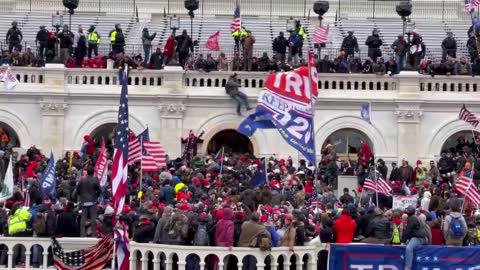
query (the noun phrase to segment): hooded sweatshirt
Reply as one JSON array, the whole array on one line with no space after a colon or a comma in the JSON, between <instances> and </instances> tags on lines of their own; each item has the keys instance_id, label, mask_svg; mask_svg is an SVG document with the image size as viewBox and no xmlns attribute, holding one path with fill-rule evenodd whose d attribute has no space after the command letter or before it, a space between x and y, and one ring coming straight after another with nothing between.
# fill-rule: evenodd
<instances>
[{"instance_id":1,"label":"hooded sweatshirt","mask_svg":"<svg viewBox=\"0 0 480 270\"><path fill-rule=\"evenodd\" d=\"M425 193L424 191L423 197L421 201L421 209L427 211L429 211L429 206L432 194L428 191L426 191Z\"/></svg>"},{"instance_id":2,"label":"hooded sweatshirt","mask_svg":"<svg viewBox=\"0 0 480 270\"><path fill-rule=\"evenodd\" d=\"M234 226L233 217L234 219L233 210L230 208L224 208L223 211L223 218L217 223L216 227L215 236L215 240L216 246L228 247L232 247L234 244Z\"/></svg>"}]
</instances>

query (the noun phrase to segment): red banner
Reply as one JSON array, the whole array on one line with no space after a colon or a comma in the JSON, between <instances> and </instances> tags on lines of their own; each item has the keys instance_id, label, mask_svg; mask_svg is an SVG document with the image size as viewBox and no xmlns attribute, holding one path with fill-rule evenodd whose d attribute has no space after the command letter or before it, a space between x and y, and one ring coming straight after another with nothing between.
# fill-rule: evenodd
<instances>
[{"instance_id":1,"label":"red banner","mask_svg":"<svg viewBox=\"0 0 480 270\"><path fill-rule=\"evenodd\" d=\"M103 139L100 153L97 162L95 166L95 175L99 180L102 187L106 185L107 177L107 171L108 171L106 151L105 142Z\"/></svg>"}]
</instances>

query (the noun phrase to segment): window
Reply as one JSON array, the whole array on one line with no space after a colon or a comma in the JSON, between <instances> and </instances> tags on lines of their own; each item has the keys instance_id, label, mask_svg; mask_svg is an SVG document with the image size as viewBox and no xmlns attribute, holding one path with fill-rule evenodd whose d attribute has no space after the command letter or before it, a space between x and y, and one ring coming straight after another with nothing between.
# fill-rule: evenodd
<instances>
[{"instance_id":1,"label":"window","mask_svg":"<svg viewBox=\"0 0 480 270\"><path fill-rule=\"evenodd\" d=\"M349 159L347 158L355 159L355 155L359 150L363 142L369 144L373 151L373 146L371 142L367 136L362 132L358 130L354 129L347 129L349 128L339 130L331 134L326 140L322 146L322 151L328 144L334 145L337 156L342 160Z\"/></svg>"}]
</instances>

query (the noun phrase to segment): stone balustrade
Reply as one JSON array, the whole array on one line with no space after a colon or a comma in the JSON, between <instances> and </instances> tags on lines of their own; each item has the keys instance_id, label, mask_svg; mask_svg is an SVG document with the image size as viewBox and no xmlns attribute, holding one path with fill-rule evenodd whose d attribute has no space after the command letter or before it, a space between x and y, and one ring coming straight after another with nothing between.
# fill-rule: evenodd
<instances>
[{"instance_id":1,"label":"stone balustrade","mask_svg":"<svg viewBox=\"0 0 480 270\"><path fill-rule=\"evenodd\" d=\"M351 90L362 92L366 91L377 92L416 93L420 95L429 92L475 92L480 91L480 81L473 77L465 76L439 76L433 77L416 74L404 74L392 77L369 74L320 74L318 84L319 92L331 93L333 91L340 93ZM21 84L17 88L30 92L35 92L39 87L35 88L30 84L41 85L43 92L55 91L69 92L83 88L83 91L92 91L99 92L106 87L118 86L118 74L117 70L95 69L34 68L22 67L14 67L13 70ZM149 89L149 94L162 93L163 89L175 88L179 91L192 91L196 89L223 89L232 72L213 72L150 70L132 70L129 74L129 84L133 89L135 94L135 89ZM254 93L263 88L267 73L261 72L237 72L238 77L241 81L243 88L248 89L247 93ZM96 87L94 89L83 87L87 85Z\"/></svg>"},{"instance_id":2,"label":"stone balustrade","mask_svg":"<svg viewBox=\"0 0 480 270\"><path fill-rule=\"evenodd\" d=\"M293 251L286 247L272 248L272 250L263 252L258 249L250 248L239 248L235 247L230 250L224 247L200 247L184 246L162 245L158 244L130 242L130 269L132 270L163 269L171 270L178 265L178 269L185 269L187 262L195 257L196 261L200 263L200 269L206 269L205 265L209 262L213 261L218 262L219 270L226 269L227 264L235 263L240 270L242 266L248 260L253 260L256 265L257 269L263 270L267 265L272 269L292 269L291 266L294 265L294 269L299 269L311 270L316 269L318 258L320 252L328 252L328 246L311 246L295 247ZM51 240L47 238L12 237L0 237L0 243L6 246L8 257L8 265L0 265L0 269L10 270L15 268L13 261L14 252L20 245L26 249L25 269L31 269L30 261L32 254L33 246L39 245L43 259L43 265L40 269L45 269L50 266L48 264L49 249L52 244ZM98 239L90 238L58 238L59 243L61 244L65 251L72 251L81 249L95 245Z\"/></svg>"}]
</instances>

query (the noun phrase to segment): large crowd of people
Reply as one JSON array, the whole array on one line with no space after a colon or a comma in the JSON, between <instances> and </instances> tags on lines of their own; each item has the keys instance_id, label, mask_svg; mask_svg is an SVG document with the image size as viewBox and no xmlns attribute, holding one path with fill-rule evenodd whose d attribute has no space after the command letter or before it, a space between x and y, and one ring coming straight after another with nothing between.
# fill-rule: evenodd
<instances>
[{"instance_id":1,"label":"large crowd of people","mask_svg":"<svg viewBox=\"0 0 480 270\"><path fill-rule=\"evenodd\" d=\"M143 29L141 39L143 53L130 55L125 52L126 42L121 25L117 24L108 36L110 53L106 55L98 54L102 39L92 24L86 32L80 24L76 32L71 30L66 25L56 31L48 31L43 24L37 34L35 42L37 50L22 47L23 36L15 21L7 32L8 50L3 50L0 65L41 67L50 62L64 63L67 68L85 68L114 69L127 63L131 69L162 69L167 65L181 65L185 70L212 71L285 71L307 64L303 55L303 45L308 36L304 28L298 20L291 30L288 37L282 32L272 41L273 54L269 56L267 52L254 56L256 40L253 33L244 27L232 33L235 44L233 57L229 60L224 52L219 52L217 57L213 57L211 53L195 52L195 45L199 45L184 30L181 35L175 35L175 29L163 46L152 44L157 33L150 34L148 28ZM470 30L467 45L470 60L463 56L457 57L457 43L451 31L442 42L442 59L425 60L427 49L420 34L415 30L399 36L390 46L393 53L389 56L384 56L381 49L386 46L380 36L378 30L373 30L372 34L366 39L365 44L368 48L368 55L361 60L359 49L359 42L352 31L345 37L338 52L327 51L321 60L317 55L317 68L320 73L356 73L386 75L394 75L405 69L417 71L424 75L480 75L480 64L475 35Z\"/></svg>"},{"instance_id":2,"label":"large crowd of people","mask_svg":"<svg viewBox=\"0 0 480 270\"><path fill-rule=\"evenodd\" d=\"M196 156L189 160L184 158L168 159L167 166L154 173L144 173L141 182L138 163L129 167L128 194L121 218L128 224L129 235L135 242L180 245L238 247L255 247L264 250L280 246L294 248L318 241L325 243L349 243L354 242L392 244L407 244L406 263L410 266L414 247L425 244L466 246L480 244L480 213L471 203L460 198L453 186L457 175L471 175L477 185L480 179L477 147L474 142L467 142L461 135L456 148L444 150L439 161L431 161L428 168L419 160L414 168L404 159L399 167L393 164L390 174L384 160L375 158L367 143L356 149L358 160L340 161L336 154L335 146L327 142L322 151L322 157L317 167L302 160L296 165L290 157L283 159L272 157L262 160L250 154L230 153L223 156L214 155ZM99 237L112 232L112 192L109 182L103 187L94 175L94 167L99 151L97 143L86 135L86 147L83 155L75 152L70 160L70 152L56 161L56 197L46 196L39 187L39 181L49 159L33 146L24 155L13 151L8 139L1 142L2 156L0 168L4 174L10 155L12 159L16 185L13 197L0 204L0 235L8 236L61 237ZM381 178L388 179L395 195L418 195L418 203L403 209L392 209L392 197L367 191L361 187L375 166ZM338 175L356 175L358 179L358 190L343 189L341 194L335 195ZM266 161L267 182L251 182L262 163ZM24 250L15 250L14 262L19 268L25 264ZM32 253L31 265L42 265L43 256L36 248ZM0 243L0 265L5 263L7 251ZM187 261L187 269L195 269L199 262L190 257ZM108 157L112 156L113 149L108 148ZM214 267L215 261L208 263L208 267ZM244 265L245 269L255 269L248 265Z\"/></svg>"}]
</instances>

